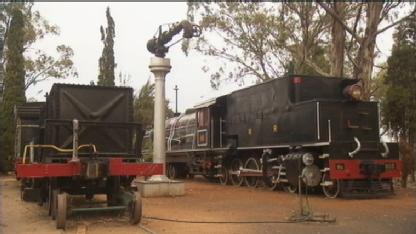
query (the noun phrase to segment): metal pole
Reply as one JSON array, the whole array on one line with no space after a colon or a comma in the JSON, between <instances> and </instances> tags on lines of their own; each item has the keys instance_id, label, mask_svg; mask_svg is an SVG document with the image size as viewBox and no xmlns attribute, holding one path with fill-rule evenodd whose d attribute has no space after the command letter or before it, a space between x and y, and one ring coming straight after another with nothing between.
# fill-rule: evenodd
<instances>
[{"instance_id":1,"label":"metal pole","mask_svg":"<svg viewBox=\"0 0 416 234\"><path fill-rule=\"evenodd\" d=\"M178 90L179 90L177 86L176 84L174 89L175 91L175 114L179 113L178 112Z\"/></svg>"},{"instance_id":2,"label":"metal pole","mask_svg":"<svg viewBox=\"0 0 416 234\"><path fill-rule=\"evenodd\" d=\"M169 180L165 175L166 171L166 154L165 150L166 146L165 140L166 136L165 121L166 117L165 108L165 77L167 73L169 73L171 68L170 63L170 59L157 57L152 57L150 63L149 67L155 78L155 91L154 114L154 125L153 160L154 163L163 163L163 174L161 175L152 176L151 180Z\"/></svg>"}]
</instances>

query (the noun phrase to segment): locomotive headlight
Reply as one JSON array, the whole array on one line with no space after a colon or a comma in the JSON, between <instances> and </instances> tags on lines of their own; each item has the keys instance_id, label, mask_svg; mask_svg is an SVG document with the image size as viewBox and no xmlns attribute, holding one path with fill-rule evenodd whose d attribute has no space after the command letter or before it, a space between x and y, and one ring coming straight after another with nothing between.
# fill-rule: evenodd
<instances>
[{"instance_id":1,"label":"locomotive headlight","mask_svg":"<svg viewBox=\"0 0 416 234\"><path fill-rule=\"evenodd\" d=\"M353 99L354 100L360 100L362 95L362 90L361 86L357 84L352 84L354 85L350 85L344 88L343 93L344 95Z\"/></svg>"},{"instance_id":2,"label":"locomotive headlight","mask_svg":"<svg viewBox=\"0 0 416 234\"><path fill-rule=\"evenodd\" d=\"M305 153L304 155L303 153L302 159L303 163L307 166L309 166L313 164L314 163L314 159L313 155L309 153Z\"/></svg>"}]
</instances>

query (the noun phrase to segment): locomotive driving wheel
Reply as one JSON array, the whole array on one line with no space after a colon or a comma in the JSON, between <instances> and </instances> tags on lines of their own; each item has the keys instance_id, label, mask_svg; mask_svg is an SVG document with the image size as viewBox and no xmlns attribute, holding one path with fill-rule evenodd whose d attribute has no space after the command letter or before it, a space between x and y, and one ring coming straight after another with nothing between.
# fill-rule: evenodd
<instances>
[{"instance_id":1,"label":"locomotive driving wheel","mask_svg":"<svg viewBox=\"0 0 416 234\"><path fill-rule=\"evenodd\" d=\"M224 164L221 168L220 172L221 176L219 177L219 181L221 185L227 185L229 182L229 174L227 169Z\"/></svg>"},{"instance_id":2,"label":"locomotive driving wheel","mask_svg":"<svg viewBox=\"0 0 416 234\"><path fill-rule=\"evenodd\" d=\"M239 171L241 169L239 168L243 166L242 160L236 158L232 160L229 169L229 178L232 185L237 186L241 186L243 182L244 181L242 176L240 176Z\"/></svg>"},{"instance_id":3,"label":"locomotive driving wheel","mask_svg":"<svg viewBox=\"0 0 416 234\"><path fill-rule=\"evenodd\" d=\"M129 222L132 224L136 224L140 222L141 221L142 213L142 204L141 197L139 193L135 192L133 195L133 198L129 205Z\"/></svg>"},{"instance_id":4,"label":"locomotive driving wheel","mask_svg":"<svg viewBox=\"0 0 416 234\"><path fill-rule=\"evenodd\" d=\"M275 176L271 176L264 179L264 183L266 184L267 188L268 188L272 191L278 190L278 188L280 188L279 184L280 183L276 182L276 178Z\"/></svg>"},{"instance_id":5,"label":"locomotive driving wheel","mask_svg":"<svg viewBox=\"0 0 416 234\"><path fill-rule=\"evenodd\" d=\"M251 157L247 159L245 163L245 168L255 170L259 170L259 166L258 161L253 157ZM247 187L256 187L258 184L258 177L250 176L245 176L244 178L244 182Z\"/></svg>"},{"instance_id":6,"label":"locomotive driving wheel","mask_svg":"<svg viewBox=\"0 0 416 234\"><path fill-rule=\"evenodd\" d=\"M57 195L57 199L56 218L56 227L59 229L65 229L67 214L67 193L64 192Z\"/></svg>"}]
</instances>

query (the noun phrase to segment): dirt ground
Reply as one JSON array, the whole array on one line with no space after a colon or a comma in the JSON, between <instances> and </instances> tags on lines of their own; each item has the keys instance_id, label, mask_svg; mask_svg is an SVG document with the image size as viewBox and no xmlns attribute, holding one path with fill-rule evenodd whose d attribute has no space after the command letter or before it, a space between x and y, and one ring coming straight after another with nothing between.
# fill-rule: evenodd
<instances>
[{"instance_id":1,"label":"dirt ground","mask_svg":"<svg viewBox=\"0 0 416 234\"><path fill-rule=\"evenodd\" d=\"M10 233L14 234L27 233L75 233L79 234L104 233L199 233L292 233L375 233L379 234L390 233L416 233L416 188L398 189L396 195L388 198L355 200L349 199L328 199L320 195L313 195L308 199L315 214L327 214L336 219L336 223L331 224L325 223L236 223L216 224L182 223L149 219L151 217L193 221L229 221L233 222L258 221L285 221L298 207L298 199L295 195L282 192L274 192L263 189L252 189L241 187L222 186L209 183L201 178L186 181L186 197L143 198L143 219L141 225L131 226L125 217L114 214L91 214L79 216L70 216L67 225L66 231L56 230L55 224L48 215L46 207L40 207L34 203L28 203L20 201L19 185L12 177L0 177L0 233Z\"/></svg>"}]
</instances>

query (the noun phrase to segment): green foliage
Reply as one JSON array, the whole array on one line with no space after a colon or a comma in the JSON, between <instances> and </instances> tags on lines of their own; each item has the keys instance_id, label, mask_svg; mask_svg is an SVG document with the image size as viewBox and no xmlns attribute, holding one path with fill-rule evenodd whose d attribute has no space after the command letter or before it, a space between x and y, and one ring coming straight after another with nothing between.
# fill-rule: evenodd
<instances>
[{"instance_id":1,"label":"green foliage","mask_svg":"<svg viewBox=\"0 0 416 234\"><path fill-rule=\"evenodd\" d=\"M154 83L150 83L150 78L142 87L139 92L139 94L135 97L134 104L134 120L144 125L145 129L149 130L145 136L143 140L142 150L145 161L149 162L152 160L153 150L153 133L152 129L154 118L154 97L155 87ZM169 108L169 102L167 99L165 103L166 109L166 118L171 118L174 116L174 112Z\"/></svg>"},{"instance_id":2,"label":"green foliage","mask_svg":"<svg viewBox=\"0 0 416 234\"><path fill-rule=\"evenodd\" d=\"M388 67L385 78L386 92L382 105L383 122L385 125L390 127L394 134L415 137L416 129L416 43L416 16L412 16L407 20L401 23L395 35L395 44L393 48L391 56L387 59Z\"/></svg>"},{"instance_id":3,"label":"green foliage","mask_svg":"<svg viewBox=\"0 0 416 234\"><path fill-rule=\"evenodd\" d=\"M8 35L6 42L7 50L5 55L7 62L5 73L5 89L2 103L1 104L0 124L1 142L1 153L0 170L4 172L11 169L11 161L13 153L15 127L13 123L14 110L14 106L25 102L25 77L24 62L25 62L23 54L25 41L24 38L25 31L24 30L25 25L24 16L20 8L15 7L12 11L12 15Z\"/></svg>"},{"instance_id":4,"label":"green foliage","mask_svg":"<svg viewBox=\"0 0 416 234\"><path fill-rule=\"evenodd\" d=\"M150 78L142 87L139 92L138 96L135 97L134 104L134 117L135 121L142 123L145 127L149 127L153 125L154 115L154 95L155 87L154 83L150 83ZM166 117L169 118L173 117L174 113L168 106L169 102L167 99L165 104L166 108Z\"/></svg>"},{"instance_id":5,"label":"green foliage","mask_svg":"<svg viewBox=\"0 0 416 234\"><path fill-rule=\"evenodd\" d=\"M114 70L116 66L114 56L114 49L115 25L114 21L110 13L109 7L108 6L106 11L107 23L107 27L104 32L103 26L100 27L101 39L104 45L103 51L101 56L99 60L99 66L98 85L107 86L115 86L114 79L115 79Z\"/></svg>"},{"instance_id":6,"label":"green foliage","mask_svg":"<svg viewBox=\"0 0 416 234\"><path fill-rule=\"evenodd\" d=\"M146 126L152 125L154 116L153 117L154 109L154 89L155 85L149 82L151 81L149 79L142 87L139 92L139 95L135 97L134 104L134 117L135 121L139 122L145 125Z\"/></svg>"}]
</instances>

